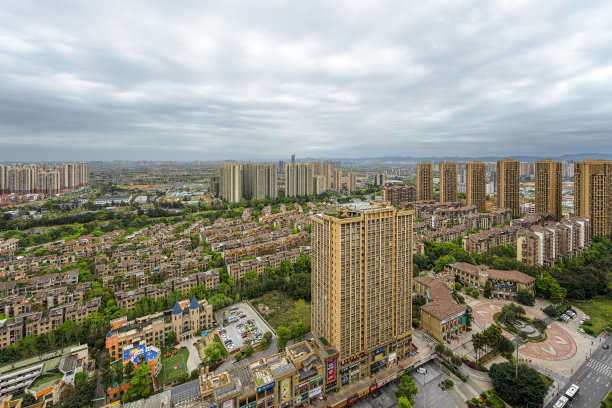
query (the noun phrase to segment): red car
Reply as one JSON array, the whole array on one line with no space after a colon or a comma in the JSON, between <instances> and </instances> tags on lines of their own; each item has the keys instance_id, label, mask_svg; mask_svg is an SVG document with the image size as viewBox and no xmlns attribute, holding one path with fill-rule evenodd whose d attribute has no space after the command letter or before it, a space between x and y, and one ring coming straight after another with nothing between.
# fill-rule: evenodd
<instances>
[{"instance_id":1,"label":"red car","mask_svg":"<svg viewBox=\"0 0 612 408\"><path fill-rule=\"evenodd\" d=\"M241 338L246 338L247 337L247 333L245 331L241 336L243 337Z\"/></svg>"}]
</instances>

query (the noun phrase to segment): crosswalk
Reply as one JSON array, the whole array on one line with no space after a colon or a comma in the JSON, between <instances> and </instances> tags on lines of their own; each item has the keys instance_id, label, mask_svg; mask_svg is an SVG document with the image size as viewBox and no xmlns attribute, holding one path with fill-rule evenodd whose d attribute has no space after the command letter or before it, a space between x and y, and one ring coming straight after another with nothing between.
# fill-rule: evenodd
<instances>
[{"instance_id":1,"label":"crosswalk","mask_svg":"<svg viewBox=\"0 0 612 408\"><path fill-rule=\"evenodd\" d=\"M612 365L609 364L600 360L594 360L592 359L587 362L586 367L590 370L592 370L609 377L612 376Z\"/></svg>"}]
</instances>

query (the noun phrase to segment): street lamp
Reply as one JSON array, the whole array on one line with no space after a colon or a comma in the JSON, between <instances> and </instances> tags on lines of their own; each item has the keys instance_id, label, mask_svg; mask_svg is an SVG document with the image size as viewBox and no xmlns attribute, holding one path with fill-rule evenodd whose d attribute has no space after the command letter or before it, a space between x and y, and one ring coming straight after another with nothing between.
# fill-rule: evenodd
<instances>
[{"instance_id":1,"label":"street lamp","mask_svg":"<svg viewBox=\"0 0 612 408\"><path fill-rule=\"evenodd\" d=\"M519 352L519 348L522 343L522 342L521 338L517 335L512 341L515 345L516 349L516 353L515 370L515 377L518 378L518 365L519 357L518 359Z\"/></svg>"}]
</instances>

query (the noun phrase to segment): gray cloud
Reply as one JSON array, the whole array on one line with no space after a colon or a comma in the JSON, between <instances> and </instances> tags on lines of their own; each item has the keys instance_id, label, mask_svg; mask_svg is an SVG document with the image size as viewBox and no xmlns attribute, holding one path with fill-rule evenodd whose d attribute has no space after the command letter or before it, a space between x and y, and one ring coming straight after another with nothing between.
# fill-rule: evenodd
<instances>
[{"instance_id":1,"label":"gray cloud","mask_svg":"<svg viewBox=\"0 0 612 408\"><path fill-rule=\"evenodd\" d=\"M248 2L144 1L91 3L74 1L9 2L0 9L0 160L144 158L155 159L279 159L294 151L303 157L356 157L386 155L464 155L561 154L587 151L612 152L612 25L612 3L605 1L582 2L480 1L408 2L403 1L283 2L269 0Z\"/></svg>"}]
</instances>

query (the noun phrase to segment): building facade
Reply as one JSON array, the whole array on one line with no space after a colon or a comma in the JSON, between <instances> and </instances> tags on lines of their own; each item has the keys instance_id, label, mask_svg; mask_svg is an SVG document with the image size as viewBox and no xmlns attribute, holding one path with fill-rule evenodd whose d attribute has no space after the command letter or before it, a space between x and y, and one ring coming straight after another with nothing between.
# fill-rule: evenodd
<instances>
[{"instance_id":1,"label":"building facade","mask_svg":"<svg viewBox=\"0 0 612 408\"><path fill-rule=\"evenodd\" d=\"M411 348L412 240L412 227L414 216L412 211L398 211L394 208L374 204L360 207L347 206L342 209L341 215L319 214L312 217L312 243L311 248L312 270L312 333L317 338L322 338L340 353L336 369L347 373L342 386L357 382L385 367L390 361L409 357Z\"/></svg>"},{"instance_id":2,"label":"building facade","mask_svg":"<svg viewBox=\"0 0 612 408\"><path fill-rule=\"evenodd\" d=\"M457 163L453 162L446 162L440 163L439 176L439 200L441 203L452 202L457 202Z\"/></svg>"},{"instance_id":3,"label":"building facade","mask_svg":"<svg viewBox=\"0 0 612 408\"><path fill-rule=\"evenodd\" d=\"M333 174L334 174L333 181L333 188L337 190L341 190L343 186L342 179L342 170L340 169L334 169Z\"/></svg>"},{"instance_id":4,"label":"building facade","mask_svg":"<svg viewBox=\"0 0 612 408\"><path fill-rule=\"evenodd\" d=\"M242 164L238 163L222 163L220 166L220 194L223 199L229 202L238 202L242 199L243 187L243 173Z\"/></svg>"},{"instance_id":5,"label":"building facade","mask_svg":"<svg viewBox=\"0 0 612 408\"><path fill-rule=\"evenodd\" d=\"M598 160L589 160L582 162L578 162L574 163L574 214L578 216L589 218L591 231L591 235L609 235L612 231L612 161Z\"/></svg>"},{"instance_id":6,"label":"building facade","mask_svg":"<svg viewBox=\"0 0 612 408\"><path fill-rule=\"evenodd\" d=\"M497 182L497 208L500 209L508 208L512 210L512 214L516 217L520 215L520 197L519 193L520 171L520 162L513 159L505 159L497 162L497 172L496 176Z\"/></svg>"},{"instance_id":7,"label":"building facade","mask_svg":"<svg viewBox=\"0 0 612 408\"><path fill-rule=\"evenodd\" d=\"M347 189L349 193L355 191L356 189L356 173L354 172L349 172L347 176Z\"/></svg>"},{"instance_id":8,"label":"building facade","mask_svg":"<svg viewBox=\"0 0 612 408\"><path fill-rule=\"evenodd\" d=\"M549 159L535 162L535 212L543 214L553 214L557 222L562 219L562 163Z\"/></svg>"},{"instance_id":9,"label":"building facade","mask_svg":"<svg viewBox=\"0 0 612 408\"><path fill-rule=\"evenodd\" d=\"M429 162L423 162L417 164L417 200L421 201L434 199L433 190L433 164Z\"/></svg>"},{"instance_id":10,"label":"building facade","mask_svg":"<svg viewBox=\"0 0 612 408\"><path fill-rule=\"evenodd\" d=\"M484 162L475 161L473 162L466 163L466 197L468 206L472 205L476 207L477 211L484 212L486 208L485 204L486 200L486 166Z\"/></svg>"}]
</instances>

